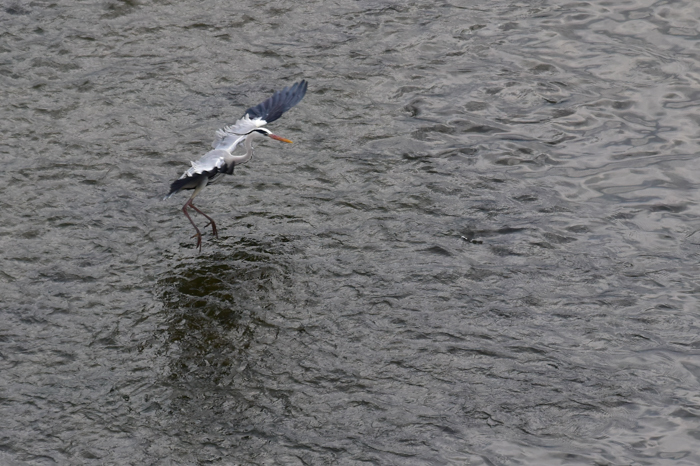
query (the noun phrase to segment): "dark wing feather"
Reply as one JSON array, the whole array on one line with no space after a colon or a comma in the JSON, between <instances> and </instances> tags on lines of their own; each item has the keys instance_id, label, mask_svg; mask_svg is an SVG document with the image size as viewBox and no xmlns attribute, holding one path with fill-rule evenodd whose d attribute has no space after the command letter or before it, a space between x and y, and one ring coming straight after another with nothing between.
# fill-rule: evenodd
<instances>
[{"instance_id":1,"label":"dark wing feather","mask_svg":"<svg viewBox=\"0 0 700 466\"><path fill-rule=\"evenodd\" d=\"M275 92L272 97L257 105L248 109L246 113L251 119L260 118L270 123L278 119L284 113L301 101L305 94L307 89L307 82L303 80L283 89L283 90Z\"/></svg>"},{"instance_id":2,"label":"dark wing feather","mask_svg":"<svg viewBox=\"0 0 700 466\"><path fill-rule=\"evenodd\" d=\"M198 179L194 177L189 177L187 178L181 178L176 180L171 184L169 193L164 197L167 198L180 191L184 189L195 189L198 183Z\"/></svg>"},{"instance_id":3,"label":"dark wing feather","mask_svg":"<svg viewBox=\"0 0 700 466\"><path fill-rule=\"evenodd\" d=\"M233 175L234 169L234 163L229 166L215 167L210 170L195 174L191 176L184 176L176 180L171 184L169 193L164 197L167 198L183 190L195 189L203 177L207 177L209 179L207 185L216 183L225 174Z\"/></svg>"}]
</instances>

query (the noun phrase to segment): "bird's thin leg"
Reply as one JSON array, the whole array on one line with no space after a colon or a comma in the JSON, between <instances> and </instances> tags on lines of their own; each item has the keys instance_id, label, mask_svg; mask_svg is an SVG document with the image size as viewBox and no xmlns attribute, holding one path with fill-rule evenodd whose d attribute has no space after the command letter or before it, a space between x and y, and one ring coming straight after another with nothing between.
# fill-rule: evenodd
<instances>
[{"instance_id":1,"label":"bird's thin leg","mask_svg":"<svg viewBox=\"0 0 700 466\"><path fill-rule=\"evenodd\" d=\"M212 226L212 232L214 236L218 238L217 228L215 223L213 219L204 213L199 209L193 205L192 200L189 201L189 206L209 220L209 223L203 227L205 228L210 225Z\"/></svg>"},{"instance_id":2,"label":"bird's thin leg","mask_svg":"<svg viewBox=\"0 0 700 466\"><path fill-rule=\"evenodd\" d=\"M198 184L193 193L183 207L183 212L186 216L195 229L196 233L192 236L197 238L196 248L197 247L201 253L202 234L192 219L187 211L187 206L192 207L196 211L204 215L202 212L193 205L193 200L198 193L205 187L208 181L206 176L202 176ZM210 218L206 214L205 217Z\"/></svg>"},{"instance_id":3,"label":"bird's thin leg","mask_svg":"<svg viewBox=\"0 0 700 466\"><path fill-rule=\"evenodd\" d=\"M185 204L182 209L185 215L191 223L195 229L196 233L193 237L197 237L197 242L196 247L199 248L199 249L201 253L201 243L202 235L200 231L193 220L192 219L187 211L187 207L192 205L192 199L190 198Z\"/></svg>"}]
</instances>

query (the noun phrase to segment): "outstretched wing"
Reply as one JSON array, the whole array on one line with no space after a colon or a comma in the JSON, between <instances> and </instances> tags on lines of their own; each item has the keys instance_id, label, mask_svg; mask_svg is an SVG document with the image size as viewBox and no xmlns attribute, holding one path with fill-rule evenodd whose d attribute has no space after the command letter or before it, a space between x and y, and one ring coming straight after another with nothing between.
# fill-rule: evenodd
<instances>
[{"instance_id":1,"label":"outstretched wing","mask_svg":"<svg viewBox=\"0 0 700 466\"><path fill-rule=\"evenodd\" d=\"M212 184L220 178L224 173L233 174L233 165L227 166L225 159L229 152L221 150L212 150L206 154L197 161L192 161L191 166L182 176L171 184L169 193L165 196L164 200L183 189L194 189L199 183L202 175L208 177L208 184Z\"/></svg>"},{"instance_id":2,"label":"outstretched wing","mask_svg":"<svg viewBox=\"0 0 700 466\"><path fill-rule=\"evenodd\" d=\"M227 150L230 152L234 150L237 145L246 137L244 136L254 129L264 126L267 122L261 118L250 119L247 115L240 119L233 125L217 130L216 134L216 138L212 143L212 148Z\"/></svg>"},{"instance_id":3,"label":"outstretched wing","mask_svg":"<svg viewBox=\"0 0 700 466\"><path fill-rule=\"evenodd\" d=\"M307 89L307 82L303 80L274 93L273 96L254 107L249 108L241 119L237 120L235 124L223 128L216 132L216 138L212 143L212 147L215 149L227 150L231 153L250 131L261 127L278 119L281 115L301 101L305 94Z\"/></svg>"},{"instance_id":4,"label":"outstretched wing","mask_svg":"<svg viewBox=\"0 0 700 466\"><path fill-rule=\"evenodd\" d=\"M222 169L225 165L225 158L228 154L228 152L217 150L212 150L203 156L197 161L191 161L191 167L180 177L182 178L193 177L197 175Z\"/></svg>"},{"instance_id":5,"label":"outstretched wing","mask_svg":"<svg viewBox=\"0 0 700 466\"><path fill-rule=\"evenodd\" d=\"M301 101L305 94L307 89L307 82L303 80L283 89L283 90L275 92L272 97L257 105L248 109L245 116L254 120L259 119L266 121L264 124L268 124L278 119L284 113Z\"/></svg>"}]
</instances>

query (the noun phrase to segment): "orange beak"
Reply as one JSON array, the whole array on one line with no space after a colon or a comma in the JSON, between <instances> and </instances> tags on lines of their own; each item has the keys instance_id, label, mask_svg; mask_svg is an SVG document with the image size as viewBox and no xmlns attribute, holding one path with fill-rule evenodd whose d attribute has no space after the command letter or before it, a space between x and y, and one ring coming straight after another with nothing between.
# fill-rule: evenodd
<instances>
[{"instance_id":1,"label":"orange beak","mask_svg":"<svg viewBox=\"0 0 700 466\"><path fill-rule=\"evenodd\" d=\"M292 141L288 139L278 136L274 134L270 134L269 137L276 140L288 143L292 143Z\"/></svg>"}]
</instances>

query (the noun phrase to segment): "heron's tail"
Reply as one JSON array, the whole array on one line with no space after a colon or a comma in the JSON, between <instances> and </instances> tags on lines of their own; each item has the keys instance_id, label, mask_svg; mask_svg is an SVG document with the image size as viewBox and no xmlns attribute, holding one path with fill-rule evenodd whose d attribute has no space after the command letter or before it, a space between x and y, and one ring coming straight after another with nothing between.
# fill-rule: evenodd
<instances>
[{"instance_id":1,"label":"heron's tail","mask_svg":"<svg viewBox=\"0 0 700 466\"><path fill-rule=\"evenodd\" d=\"M164 196L163 200L167 199L184 188L187 184L191 183L192 179L183 178L181 178L176 180L171 184L169 193L165 196Z\"/></svg>"}]
</instances>

